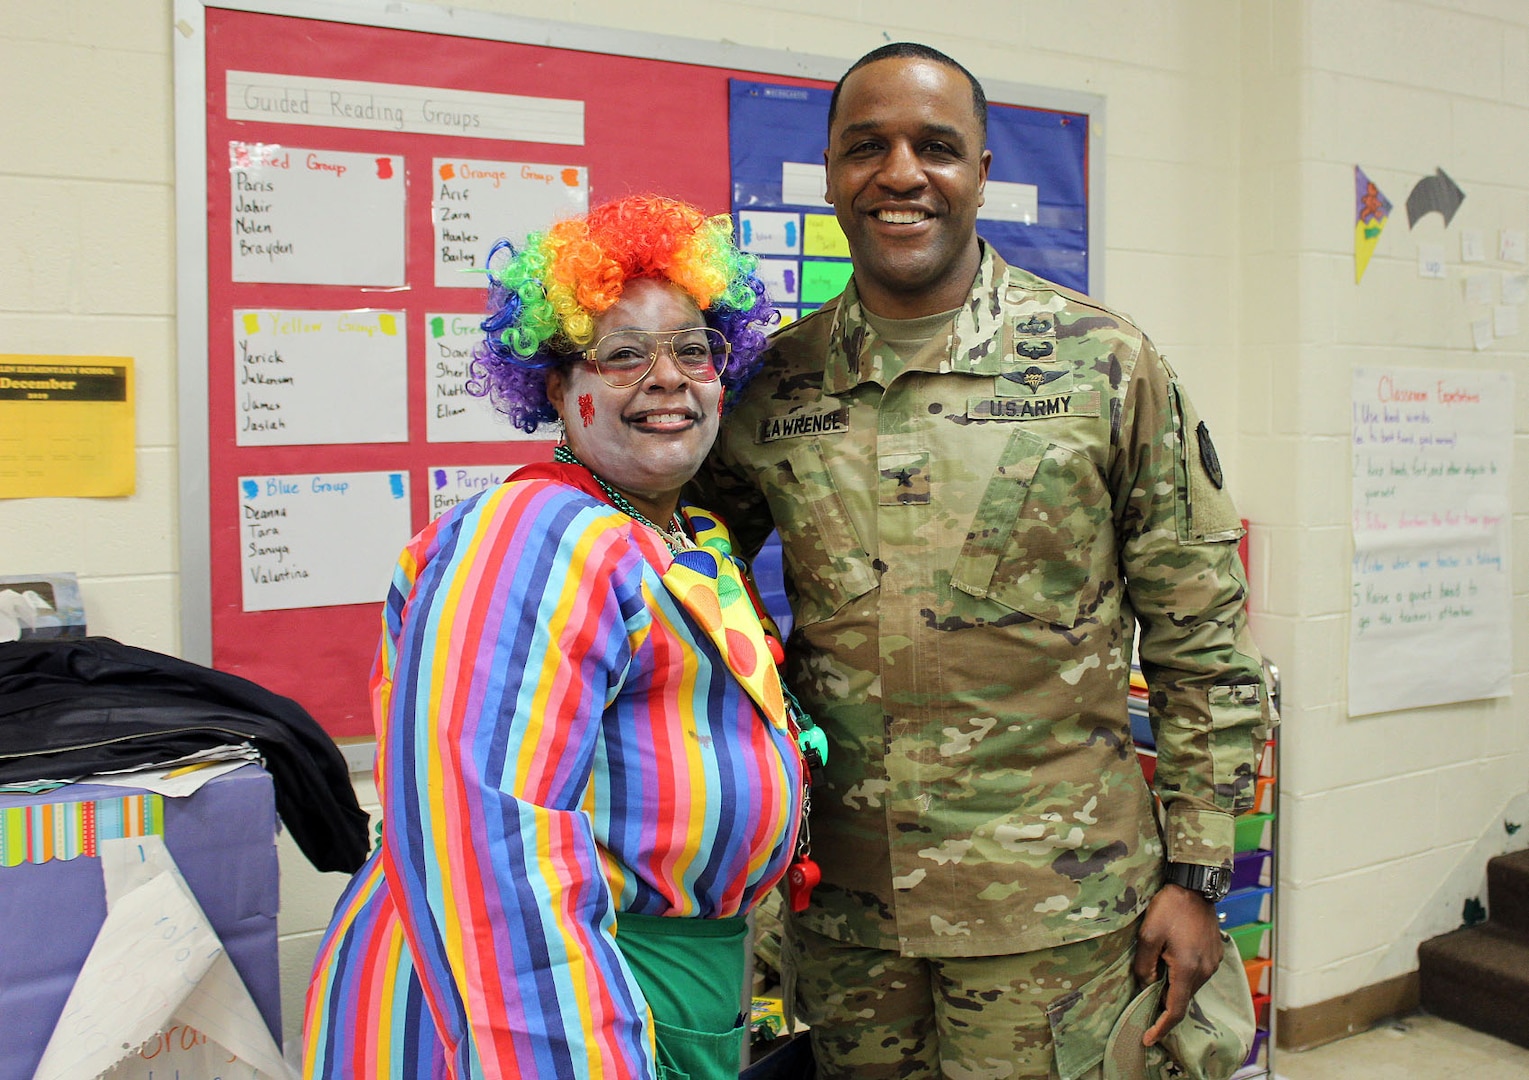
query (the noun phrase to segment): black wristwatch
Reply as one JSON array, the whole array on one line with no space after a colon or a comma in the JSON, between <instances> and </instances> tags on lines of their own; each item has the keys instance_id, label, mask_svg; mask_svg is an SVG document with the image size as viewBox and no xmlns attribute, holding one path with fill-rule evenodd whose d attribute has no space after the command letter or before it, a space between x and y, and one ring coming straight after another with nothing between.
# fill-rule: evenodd
<instances>
[{"instance_id":1,"label":"black wristwatch","mask_svg":"<svg viewBox=\"0 0 1529 1080\"><path fill-rule=\"evenodd\" d=\"M1231 874L1227 866L1211 866L1196 864L1170 862L1165 865L1164 882L1175 884L1199 894L1212 903L1221 901L1230 892Z\"/></svg>"}]
</instances>

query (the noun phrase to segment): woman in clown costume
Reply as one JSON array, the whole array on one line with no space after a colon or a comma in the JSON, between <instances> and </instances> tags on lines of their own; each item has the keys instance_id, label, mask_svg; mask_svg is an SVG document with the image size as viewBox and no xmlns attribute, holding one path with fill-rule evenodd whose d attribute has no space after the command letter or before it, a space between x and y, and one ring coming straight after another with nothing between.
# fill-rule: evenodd
<instances>
[{"instance_id":1,"label":"woman in clown costume","mask_svg":"<svg viewBox=\"0 0 1529 1080\"><path fill-rule=\"evenodd\" d=\"M529 466L435 520L404 549L393 578L372 685L382 819L379 847L342 896L318 955L306 1006L304 1075L319 1077L736 1077L746 1023L740 1012L747 912L779 881L794 857L803 796L797 722L774 668L778 647L761 624L723 524L677 497L710 448L729 398L754 375L774 314L749 258L733 247L729 222L673 200L635 195L532 235L520 251L501 241L489 258L490 307L470 386L526 431L560 420L566 437L550 464Z\"/></svg>"}]
</instances>

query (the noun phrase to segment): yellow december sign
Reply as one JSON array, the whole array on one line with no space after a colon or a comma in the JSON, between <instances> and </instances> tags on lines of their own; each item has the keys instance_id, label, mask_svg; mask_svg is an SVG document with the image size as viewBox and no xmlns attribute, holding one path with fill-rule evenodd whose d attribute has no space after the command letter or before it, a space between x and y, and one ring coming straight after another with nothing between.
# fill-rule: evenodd
<instances>
[{"instance_id":1,"label":"yellow december sign","mask_svg":"<svg viewBox=\"0 0 1529 1080\"><path fill-rule=\"evenodd\" d=\"M0 498L77 496L102 497L131 495L135 486L133 363L131 358L0 354Z\"/></svg>"}]
</instances>

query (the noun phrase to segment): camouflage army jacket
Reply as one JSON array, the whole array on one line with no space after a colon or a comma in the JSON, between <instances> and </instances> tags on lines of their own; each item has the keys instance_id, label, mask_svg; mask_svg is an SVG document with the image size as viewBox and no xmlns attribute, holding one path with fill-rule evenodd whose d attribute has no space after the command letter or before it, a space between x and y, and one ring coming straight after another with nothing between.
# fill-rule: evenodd
<instances>
[{"instance_id":1,"label":"camouflage army jacket","mask_svg":"<svg viewBox=\"0 0 1529 1080\"><path fill-rule=\"evenodd\" d=\"M830 738L831 758L812 799L812 853L823 871L804 925L838 940L915 955L952 956L1016 953L1087 938L1128 926L1160 884L1162 858L1219 864L1232 857L1234 813L1249 807L1267 716L1260 658L1245 626L1245 577L1235 548L1242 531L1205 431L1170 368L1134 324L1087 298L1006 265L986 244L980 270L950 337L933 341L884 386L876 382L882 345L862 315L852 280L840 298L777 334L762 371L728 420L698 482L700 502L721 512L750 553L777 527L795 625L787 645L786 680ZM1128 733L1127 692L1135 623L1160 755L1155 780L1166 810L1160 826Z\"/></svg>"}]
</instances>

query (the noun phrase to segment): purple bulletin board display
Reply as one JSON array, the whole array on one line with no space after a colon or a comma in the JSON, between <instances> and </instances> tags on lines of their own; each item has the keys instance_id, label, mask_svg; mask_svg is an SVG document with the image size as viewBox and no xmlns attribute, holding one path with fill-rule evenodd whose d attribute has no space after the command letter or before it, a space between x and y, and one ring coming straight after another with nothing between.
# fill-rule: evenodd
<instances>
[{"instance_id":1,"label":"purple bulletin board display","mask_svg":"<svg viewBox=\"0 0 1529 1080\"><path fill-rule=\"evenodd\" d=\"M850 60L401 3L340 4L311 0L175 0L180 498L181 656L245 677L298 701L336 738L372 736L368 678L378 641L383 593L397 551L434 516L430 495L436 469L480 470L548 459L552 440L431 441L434 403L426 331L431 313L482 311L481 290L439 287L436 271L437 224L433 217L440 160L554 164L559 175L586 177L589 206L638 190L677 196L718 214L734 209L729 136L730 83L738 79L825 92ZM388 439L257 446L239 432L235 332L244 311L351 312L367 308L402 314L405 342L400 417ZM364 163L404 183L401 282L384 286L251 280L234 255L233 144L301 148ZM396 540L357 570L376 578L375 600L265 609L249 604L245 547L255 542L241 513L251 477L380 476L398 501ZM346 126L295 111L272 110L260 119L230 118L229 72L317 82L331 80L582 103L582 137L576 141L492 138L449 132ZM985 82L991 98L1101 117L1102 98L1066 92ZM1092 269L1100 249L1101 155L1095 144L1086 189ZM356 394L342 387L331 402L338 428L355 422ZM490 228L478 240L480 260L500 234Z\"/></svg>"}]
</instances>

